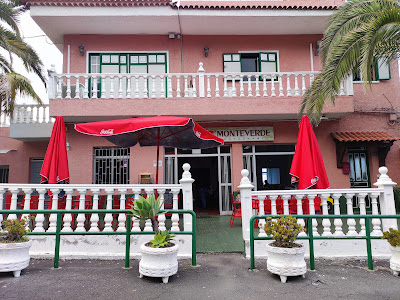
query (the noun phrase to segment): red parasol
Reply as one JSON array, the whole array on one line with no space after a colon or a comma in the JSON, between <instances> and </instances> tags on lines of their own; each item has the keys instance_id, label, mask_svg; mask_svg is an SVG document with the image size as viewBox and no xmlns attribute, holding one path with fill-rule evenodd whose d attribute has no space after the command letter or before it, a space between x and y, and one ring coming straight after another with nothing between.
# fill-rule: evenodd
<instances>
[{"instance_id":1,"label":"red parasol","mask_svg":"<svg viewBox=\"0 0 400 300\"><path fill-rule=\"evenodd\" d=\"M40 172L41 178L41 183L55 184L58 183L69 183L69 177L68 162L66 144L66 134L64 121L62 117L58 116L54 124L49 144L46 153L42 167Z\"/></svg>"},{"instance_id":2,"label":"red parasol","mask_svg":"<svg viewBox=\"0 0 400 300\"><path fill-rule=\"evenodd\" d=\"M290 171L291 179L292 183L298 183L298 189L306 189L310 188L323 189L329 188L329 181L326 172L323 160L317 140L309 120L307 116L303 116L301 120L295 153L293 159ZM320 203L315 203L316 208L320 206Z\"/></svg>"},{"instance_id":3,"label":"red parasol","mask_svg":"<svg viewBox=\"0 0 400 300\"><path fill-rule=\"evenodd\" d=\"M190 149L199 149L210 148L222 145L224 141L203 128L190 118L167 116L158 116L154 117L125 119L119 120L95 122L91 123L76 124L75 129L79 132L90 135L103 137L119 147L132 147L138 143L142 146L157 146L156 181L156 185L158 181L159 146Z\"/></svg>"}]
</instances>

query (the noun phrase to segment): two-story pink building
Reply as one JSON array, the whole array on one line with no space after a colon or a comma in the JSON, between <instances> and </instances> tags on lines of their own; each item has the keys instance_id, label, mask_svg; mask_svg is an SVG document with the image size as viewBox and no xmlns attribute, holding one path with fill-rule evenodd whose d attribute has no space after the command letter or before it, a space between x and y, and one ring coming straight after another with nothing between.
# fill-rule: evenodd
<instances>
[{"instance_id":1,"label":"two-story pink building","mask_svg":"<svg viewBox=\"0 0 400 300\"><path fill-rule=\"evenodd\" d=\"M49 81L50 117L63 116L66 123L70 179L71 183L138 183L141 173L151 173L154 178L156 147L134 147L127 149L118 148L101 138L83 135L74 130L74 123L162 115L187 116L226 140L225 145L218 148L202 150L173 149L165 148L159 165L162 170L160 182L175 183L181 176L183 163L190 162L192 175L195 180L194 197L198 201L200 187L210 188L206 207L228 215L231 210L229 193L237 189L241 178L240 171L244 168L249 169L251 180L257 189L262 189L265 180L279 190L290 186L289 171L298 133L299 108L302 96L320 69L319 46L327 19L343 1L197 1L135 0L28 0L32 17L63 53L63 74L52 73ZM360 78L355 74L343 82L340 94L334 106L326 105L321 123L315 129L332 188L369 187L374 183L379 166L386 165L393 180L400 181L400 175L395 171L400 163L398 139L400 126L397 113L400 109L398 68L395 62L388 66L377 64L371 91L364 92ZM34 108L16 108L17 115L8 127L0 128L0 182L21 183L37 183L40 169L51 131L51 124L37 122L39 115Z\"/></svg>"}]
</instances>

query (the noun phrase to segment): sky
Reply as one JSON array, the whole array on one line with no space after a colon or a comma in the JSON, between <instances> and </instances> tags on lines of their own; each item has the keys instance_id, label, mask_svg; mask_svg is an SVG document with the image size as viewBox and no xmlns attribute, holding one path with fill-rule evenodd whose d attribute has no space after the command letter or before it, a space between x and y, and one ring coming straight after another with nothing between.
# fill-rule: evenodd
<instances>
[{"instance_id":1,"label":"sky","mask_svg":"<svg viewBox=\"0 0 400 300\"><path fill-rule=\"evenodd\" d=\"M22 36L25 42L26 42L34 48L43 62L47 77L47 70L52 68L51 67L54 63L57 73L62 73L62 54L52 43L48 37L46 37L44 33L33 20L30 16L30 12L26 11L20 18L19 25ZM16 71L30 79L32 85L44 103L49 103L47 92L41 80L33 73L28 73L25 69L21 61L15 60L14 67ZM36 102L30 98L26 97L24 98L17 98L17 104L30 104Z\"/></svg>"}]
</instances>

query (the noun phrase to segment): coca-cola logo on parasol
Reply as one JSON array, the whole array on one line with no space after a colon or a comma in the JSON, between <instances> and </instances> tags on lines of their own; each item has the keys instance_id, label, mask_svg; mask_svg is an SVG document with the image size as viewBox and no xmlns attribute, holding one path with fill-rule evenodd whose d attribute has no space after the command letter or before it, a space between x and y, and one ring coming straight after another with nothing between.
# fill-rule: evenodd
<instances>
[{"instance_id":1,"label":"coca-cola logo on parasol","mask_svg":"<svg viewBox=\"0 0 400 300\"><path fill-rule=\"evenodd\" d=\"M100 132L101 135L112 135L114 130L115 129L102 129Z\"/></svg>"},{"instance_id":2,"label":"coca-cola logo on parasol","mask_svg":"<svg viewBox=\"0 0 400 300\"><path fill-rule=\"evenodd\" d=\"M195 133L198 138L201 138L201 132L197 131Z\"/></svg>"}]
</instances>

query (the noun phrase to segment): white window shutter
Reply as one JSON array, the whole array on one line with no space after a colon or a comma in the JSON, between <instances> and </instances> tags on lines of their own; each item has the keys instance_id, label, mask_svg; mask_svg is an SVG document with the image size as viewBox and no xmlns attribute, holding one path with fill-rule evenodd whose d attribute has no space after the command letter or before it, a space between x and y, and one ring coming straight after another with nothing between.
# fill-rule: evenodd
<instances>
[{"instance_id":1,"label":"white window shutter","mask_svg":"<svg viewBox=\"0 0 400 300\"><path fill-rule=\"evenodd\" d=\"M389 63L384 60L385 59L379 58L376 64L376 79L379 80L387 80L391 79L390 68Z\"/></svg>"}]
</instances>

